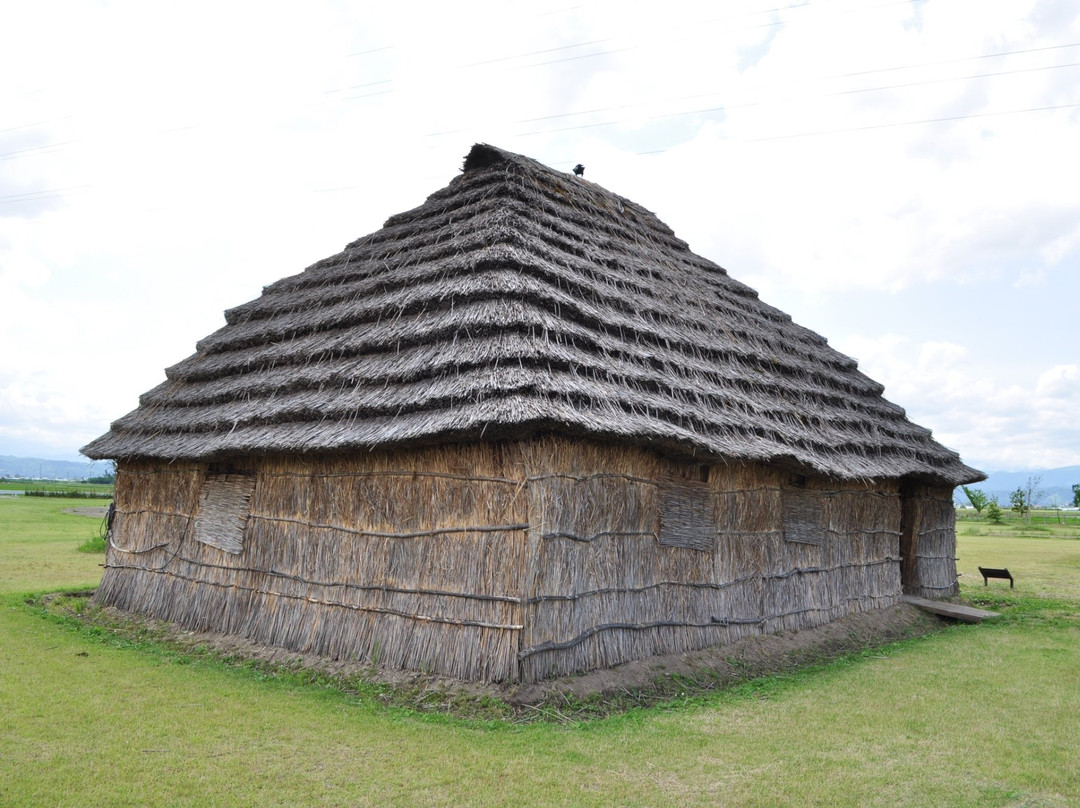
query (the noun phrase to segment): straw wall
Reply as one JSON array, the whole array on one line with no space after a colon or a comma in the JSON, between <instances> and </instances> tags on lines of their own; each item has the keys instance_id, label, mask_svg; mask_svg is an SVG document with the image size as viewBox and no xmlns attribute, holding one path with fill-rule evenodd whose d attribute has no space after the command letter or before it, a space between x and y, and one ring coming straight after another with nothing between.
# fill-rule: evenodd
<instances>
[{"instance_id":1,"label":"straw wall","mask_svg":"<svg viewBox=\"0 0 1080 808\"><path fill-rule=\"evenodd\" d=\"M958 594L956 564L955 509L951 488L938 486L906 486L904 490L902 526L903 590L906 594L935 599L947 598Z\"/></svg>"},{"instance_id":2,"label":"straw wall","mask_svg":"<svg viewBox=\"0 0 1080 808\"><path fill-rule=\"evenodd\" d=\"M900 592L900 495L895 487L800 478L758 465L709 466L667 459L651 451L558 438L518 443L493 443L315 459L273 458L232 465L121 463L117 483L117 516L99 601L198 628L233 633L285 648L470 679L531 681L655 655L726 643L746 635L811 627L851 612L895 604ZM922 530L922 547L949 543L946 534ZM921 516L937 506L937 498L911 500Z\"/></svg>"},{"instance_id":3,"label":"straw wall","mask_svg":"<svg viewBox=\"0 0 1080 808\"><path fill-rule=\"evenodd\" d=\"M521 651L521 678L529 681L649 656L726 643L748 634L813 627L854 611L891 605L899 599L899 499L895 486L875 490L851 483L800 481L801 489L789 484L789 476L758 466L708 466L668 460L645 450L563 441L534 443L527 457L530 479L530 556L536 559L528 584ZM700 516L699 524L678 524L687 540L681 548L668 523L672 499L690 503L680 513ZM800 522L785 524L785 515L801 511L783 506L792 493L817 504ZM701 544L703 521L708 523L708 542Z\"/></svg>"},{"instance_id":4,"label":"straw wall","mask_svg":"<svg viewBox=\"0 0 1080 808\"><path fill-rule=\"evenodd\" d=\"M466 679L512 679L520 626L526 499L520 485L501 476L501 450L495 445L389 454L363 454L341 460L264 460L259 462L240 554L231 553L197 540L193 524L203 479L220 468L120 465L117 488L118 515L99 600L195 628L234 633L269 644L339 658L363 660L394 668L428 670Z\"/></svg>"}]
</instances>

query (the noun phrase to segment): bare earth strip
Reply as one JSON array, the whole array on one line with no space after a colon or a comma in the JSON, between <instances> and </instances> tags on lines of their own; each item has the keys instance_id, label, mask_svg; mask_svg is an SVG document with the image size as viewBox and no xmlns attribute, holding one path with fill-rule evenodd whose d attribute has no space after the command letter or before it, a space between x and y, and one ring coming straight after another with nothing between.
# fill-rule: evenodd
<instances>
[{"instance_id":1,"label":"bare earth strip","mask_svg":"<svg viewBox=\"0 0 1080 808\"><path fill-rule=\"evenodd\" d=\"M877 647L899 640L925 635L941 628L942 621L906 603L894 607L853 614L817 628L748 637L731 644L684 653L653 657L573 676L556 678L529 685L470 683L415 672L380 670L367 661L335 660L264 645L237 636L206 632L187 631L173 625L108 608L100 611L101 618L112 625L128 626L132 631L145 627L186 649L211 649L223 656L315 671L344 679L358 675L367 680L413 690L495 697L522 711L536 705L559 703L569 697L576 700L633 694L638 700L647 702L677 695L680 680L699 690L721 688L757 677L793 670L796 666L824 662L850 652Z\"/></svg>"}]
</instances>

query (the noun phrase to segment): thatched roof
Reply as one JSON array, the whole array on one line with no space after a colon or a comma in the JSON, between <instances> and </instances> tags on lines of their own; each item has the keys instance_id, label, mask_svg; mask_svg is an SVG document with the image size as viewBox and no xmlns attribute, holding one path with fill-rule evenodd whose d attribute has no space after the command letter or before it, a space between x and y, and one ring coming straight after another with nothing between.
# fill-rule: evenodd
<instances>
[{"instance_id":1,"label":"thatched roof","mask_svg":"<svg viewBox=\"0 0 1080 808\"><path fill-rule=\"evenodd\" d=\"M82 450L91 458L144 457L206 459L295 452L334 452L528 436L548 431L641 445L710 462L745 461L779 462L844 478L917 477L954 484L982 478L881 395L883 389L819 336L759 300L755 292L696 254L651 212L590 182L490 146L476 145L466 159L463 173L416 209L391 217L382 229L348 245L344 251L265 288L260 298L226 312L226 325L197 344L197 353L167 370L167 381L142 396L139 407Z\"/></svg>"}]
</instances>

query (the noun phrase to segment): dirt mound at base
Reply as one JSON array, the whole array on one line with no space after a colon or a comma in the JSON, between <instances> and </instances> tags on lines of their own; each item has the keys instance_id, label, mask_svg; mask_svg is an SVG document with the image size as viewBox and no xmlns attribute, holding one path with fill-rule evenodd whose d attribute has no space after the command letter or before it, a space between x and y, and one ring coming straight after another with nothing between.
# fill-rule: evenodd
<instances>
[{"instance_id":1,"label":"dirt mound at base","mask_svg":"<svg viewBox=\"0 0 1080 808\"><path fill-rule=\"evenodd\" d=\"M601 714L690 694L706 692L758 677L788 671L802 665L824 662L844 654L930 633L942 627L942 621L906 603L888 608L853 614L817 628L748 637L730 644L683 653L646 658L595 671L526 685L466 682L414 672L383 670L368 662L336 660L264 645L236 636L185 630L174 625L110 608L99 610L100 617L111 626L150 632L185 649L292 669L310 670L345 680L353 677L408 693L409 703L424 708L470 715L469 701L497 699L517 713L531 712L549 705L579 705L577 716ZM390 695L387 702L401 701Z\"/></svg>"},{"instance_id":2,"label":"dirt mound at base","mask_svg":"<svg viewBox=\"0 0 1080 808\"><path fill-rule=\"evenodd\" d=\"M65 508L63 512L90 517L103 518L107 515L108 508L103 506L80 506L82 507Z\"/></svg>"},{"instance_id":3,"label":"dirt mound at base","mask_svg":"<svg viewBox=\"0 0 1080 808\"><path fill-rule=\"evenodd\" d=\"M658 656L624 663L610 668L519 687L510 698L512 702L525 704L548 701L564 693L579 698L638 690L671 691L664 681L699 683L703 689L714 689L761 676L787 671L801 665L826 661L847 653L880 646L893 641L929 634L942 626L939 620L906 603L889 608L854 614L817 628L747 637L734 643L678 654Z\"/></svg>"}]
</instances>

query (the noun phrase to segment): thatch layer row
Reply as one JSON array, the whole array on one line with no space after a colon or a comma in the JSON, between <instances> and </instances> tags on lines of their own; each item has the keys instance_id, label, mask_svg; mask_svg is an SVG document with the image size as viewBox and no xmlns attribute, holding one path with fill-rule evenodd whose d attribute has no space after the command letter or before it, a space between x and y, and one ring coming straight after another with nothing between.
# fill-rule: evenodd
<instances>
[{"instance_id":1,"label":"thatch layer row","mask_svg":"<svg viewBox=\"0 0 1080 808\"><path fill-rule=\"evenodd\" d=\"M216 459L230 456L404 448L460 441L520 439L548 432L652 447L673 455L714 462L775 461L845 479L909 477L954 484L979 477L881 395L882 389L815 333L796 325L714 264L693 254L659 219L641 207L590 183L492 147L476 146L466 161L465 172L419 207L390 219L382 230L350 244L343 252L268 287L260 298L227 312L227 325L198 344L198 353L168 370L168 381L143 396L140 407L84 450L92 457Z\"/></svg>"}]
</instances>

